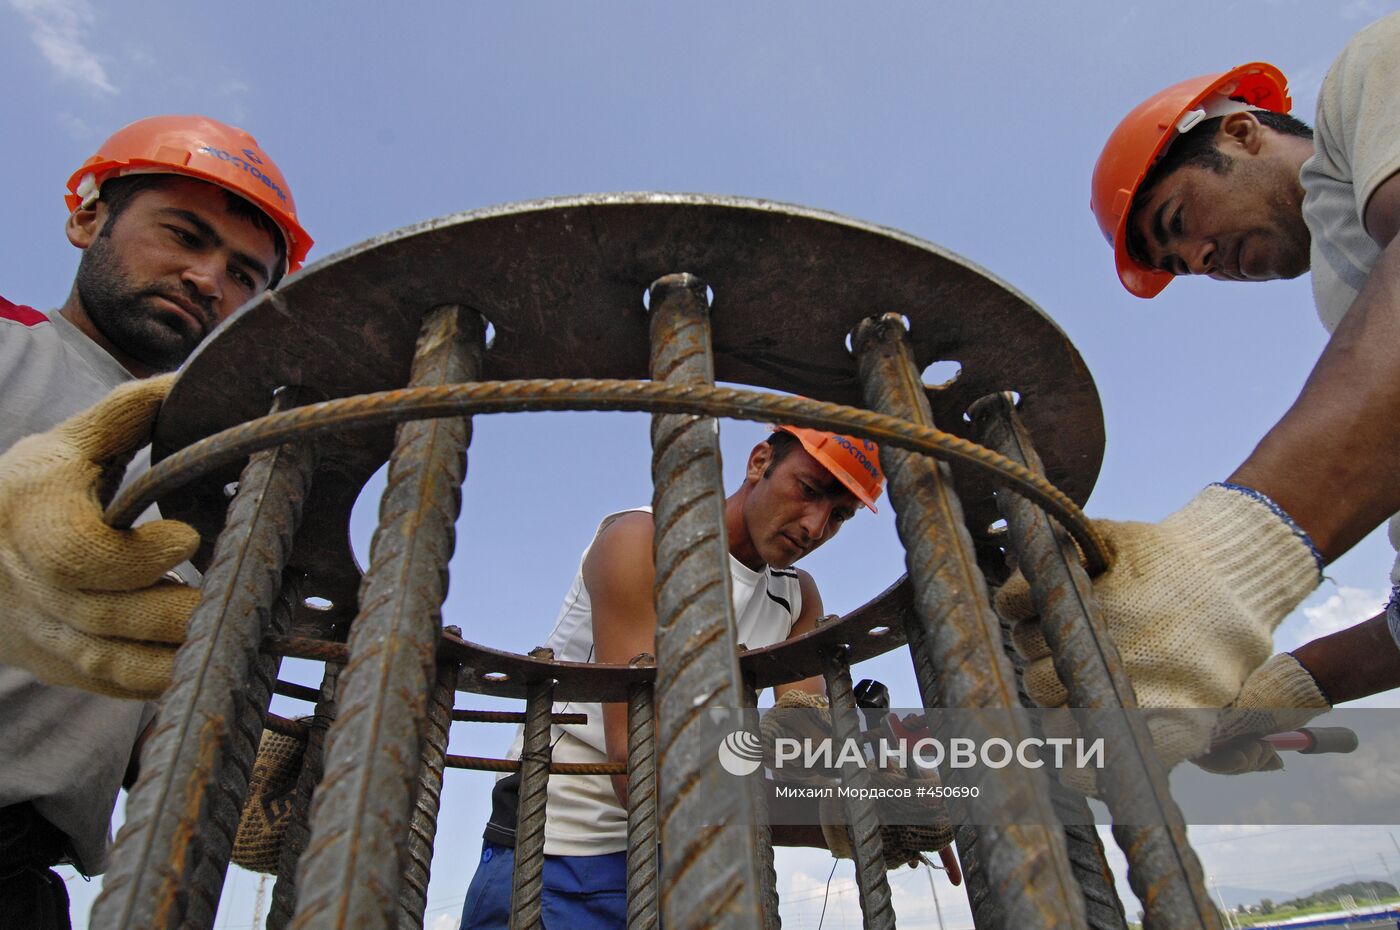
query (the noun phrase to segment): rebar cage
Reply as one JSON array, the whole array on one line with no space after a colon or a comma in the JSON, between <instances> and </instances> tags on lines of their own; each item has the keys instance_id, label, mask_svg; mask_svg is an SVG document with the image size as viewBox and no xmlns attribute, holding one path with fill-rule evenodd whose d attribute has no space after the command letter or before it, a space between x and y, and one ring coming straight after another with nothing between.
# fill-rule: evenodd
<instances>
[{"instance_id":1,"label":"rebar cage","mask_svg":"<svg viewBox=\"0 0 1400 930\"><path fill-rule=\"evenodd\" d=\"M1030 579L1056 665L1076 707L1133 708L1133 694L1098 615L1074 539L1095 566L1104 553L1080 510L1102 463L1103 427L1096 389L1079 355L1054 323L1025 298L977 267L925 241L830 214L753 199L627 193L518 204L452 216L408 228L324 259L238 311L187 362L158 420L153 469L112 504L108 518L121 523L152 501L201 530L202 593L140 766L92 928L211 928L259 737L265 726L302 736L307 743L267 927L421 928L444 766L517 770L522 775L511 926L540 928L546 780L581 772L627 774L629 928L776 928L779 915L770 831L759 792L734 792L710 758L684 750L714 735L697 707L752 708L758 688L824 674L838 732L856 726L849 665L895 648L908 649L925 707L1003 708L1014 736L1035 726L986 583L1003 575L1008 554ZM621 667L555 661L547 650L513 655L443 629L441 613L473 415L551 408L651 412L658 591L656 653ZM859 609L779 646L741 651L727 598L716 417L780 421L878 440L908 575ZM1086 802L1040 772L1011 768L967 774L1012 815L988 816L973 798L952 802L958 847L978 928L1126 927ZM1140 719L1096 714L1090 732L1134 749L1111 757L1099 790L1114 817L1139 805L1155 810L1163 826L1113 828L1150 928L1219 927L1181 819ZM630 744L626 765L574 766L550 761L552 704L564 700L627 702ZM895 926L878 827L871 805L853 799L847 808L865 927ZM523 721L525 746L519 762L447 754L452 720ZM348 514L365 481L387 460L389 477L363 577L349 549ZM324 662L319 691L277 681L284 655ZM523 714L454 709L458 691L524 700ZM315 716L296 723L266 713L273 690L315 701ZM963 369L948 385L923 385L924 367L951 358ZM717 387L716 379L768 390Z\"/></svg>"}]
</instances>

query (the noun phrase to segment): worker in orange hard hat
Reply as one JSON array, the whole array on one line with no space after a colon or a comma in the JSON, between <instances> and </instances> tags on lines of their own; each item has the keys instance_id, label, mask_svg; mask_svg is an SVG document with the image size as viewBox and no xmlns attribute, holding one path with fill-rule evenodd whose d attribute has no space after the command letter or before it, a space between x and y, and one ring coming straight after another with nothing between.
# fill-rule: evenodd
<instances>
[{"instance_id":1,"label":"worker in orange hard hat","mask_svg":"<svg viewBox=\"0 0 1400 930\"><path fill-rule=\"evenodd\" d=\"M67 179L66 238L82 252L72 288L61 308L47 313L0 298L0 743L7 752L0 776L0 924L41 929L69 926L64 882L49 867L63 860L89 876L105 870L112 812L120 787L134 778L137 743L154 717L154 701L169 682L174 654L197 596L198 573L185 562L199 541L193 529L149 512L134 531L111 531L101 521L102 475L121 468L145 442L171 378L150 376L174 370L216 325L302 263L312 242L299 222L290 185L252 135L216 120L194 116L159 116L121 128L73 171L53 178L56 190Z\"/></svg>"},{"instance_id":2,"label":"worker in orange hard hat","mask_svg":"<svg viewBox=\"0 0 1400 930\"><path fill-rule=\"evenodd\" d=\"M813 577L792 565L834 537L862 506L873 509L884 485L876 445L867 441L811 429L781 426L749 452L742 484L723 501L723 516L728 544L728 586L737 640L754 650L811 632L825 611ZM650 508L641 507L605 516L585 551L547 642L556 660L626 664L643 653L656 654L654 523ZM626 921L627 778L598 775L550 779L546 806L543 908L565 926L624 928ZM520 777L511 773L496 782L479 866L466 895L462 930L505 930L510 924L511 877L514 859ZM571 702L569 710L587 714L587 724L554 727L551 732L552 760L598 763L627 759L627 705ZM815 677L774 688L780 706L804 709L813 716L827 713L823 679ZM815 823L811 828L774 827L776 842L792 845L829 845ZM523 728L507 755L518 759L523 749Z\"/></svg>"},{"instance_id":3,"label":"worker in orange hard hat","mask_svg":"<svg viewBox=\"0 0 1400 930\"><path fill-rule=\"evenodd\" d=\"M1332 337L1295 404L1238 469L1159 524L1100 523L1118 559L1094 584L1105 614L1144 707L1290 708L1210 732L1209 726L1164 727L1153 735L1168 764L1229 742L1200 760L1213 771L1238 772L1281 765L1258 732L1296 727L1330 706L1400 685L1400 609L1394 592L1387 610L1355 627L1270 658L1273 630L1319 582L1322 568L1400 508L1394 462L1400 461L1400 370L1393 364L1400 314L1400 102L1400 14L1391 14L1361 31L1332 66L1319 95L1315 132L1293 117L1286 78L1276 67L1259 61L1175 84L1136 106L1111 132L1094 169L1090 204L1125 289L1139 297L1154 297L1176 274L1248 281L1294 277L1310 270L1318 313ZM1043 704L1064 704L1068 695L1054 673L1022 579L1016 578L997 596L1031 662L1026 674L1033 696Z\"/></svg>"}]
</instances>

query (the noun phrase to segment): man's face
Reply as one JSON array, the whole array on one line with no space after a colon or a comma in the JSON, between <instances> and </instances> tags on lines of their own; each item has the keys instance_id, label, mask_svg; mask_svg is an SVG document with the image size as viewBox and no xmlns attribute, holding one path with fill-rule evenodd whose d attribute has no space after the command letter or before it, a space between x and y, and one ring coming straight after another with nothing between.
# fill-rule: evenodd
<instances>
[{"instance_id":1,"label":"man's face","mask_svg":"<svg viewBox=\"0 0 1400 930\"><path fill-rule=\"evenodd\" d=\"M1152 267L1178 275L1206 275L1219 280L1258 281L1298 277L1309 269L1310 235L1302 217L1302 192L1295 169L1277 161L1255 157L1234 157L1226 174L1196 165L1183 166L1158 183L1135 213L1133 222L1147 248L1146 260Z\"/></svg>"},{"instance_id":2,"label":"man's face","mask_svg":"<svg viewBox=\"0 0 1400 930\"><path fill-rule=\"evenodd\" d=\"M76 277L76 287L86 313L98 330L121 352L157 371L174 370L216 325L267 287L277 258L273 236L246 219L230 212L224 189L200 181L173 176L159 186L135 193L114 219L99 201Z\"/></svg>"},{"instance_id":3,"label":"man's face","mask_svg":"<svg viewBox=\"0 0 1400 930\"><path fill-rule=\"evenodd\" d=\"M770 450L770 454L757 461L751 456L748 476L759 478L745 500L744 516L751 542L764 563L775 568L783 568L791 565L835 536L844 522L854 515L860 502L826 468L799 446L790 450L775 466L770 466L771 446L765 443L760 448Z\"/></svg>"}]
</instances>

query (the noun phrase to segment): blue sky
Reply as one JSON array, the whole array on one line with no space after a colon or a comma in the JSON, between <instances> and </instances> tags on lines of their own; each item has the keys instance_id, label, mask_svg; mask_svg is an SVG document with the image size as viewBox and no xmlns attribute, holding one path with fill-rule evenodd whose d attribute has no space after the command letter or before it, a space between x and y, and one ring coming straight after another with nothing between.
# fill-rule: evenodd
<instances>
[{"instance_id":1,"label":"blue sky","mask_svg":"<svg viewBox=\"0 0 1400 930\"><path fill-rule=\"evenodd\" d=\"M0 228L0 295L45 309L64 299L78 256L62 236L62 182L108 133L153 113L200 112L245 126L283 168L318 257L429 217L520 199L611 190L672 190L757 196L835 211L900 229L966 256L1020 290L1060 324L1084 357L1102 395L1108 440L1104 468L1087 510L1095 516L1158 520L1237 465L1293 399L1325 340L1305 280L1256 286L1184 280L1150 303L1123 292L1087 207L1089 172L1103 139L1121 114L1159 86L1254 59L1272 60L1290 77L1297 113L1310 118L1326 67L1355 30L1393 7L1385 2L927 3L401 3L204 4L149 2L100 6L77 0L8 0L0 6L0 75L4 80L6 222ZM650 499L646 417L603 413L481 418L476 430L446 618L488 645L524 651L542 642L599 516ZM889 510L861 516L809 562L830 610L845 613L885 587L903 568ZM1392 553L1376 535L1328 570L1330 580L1278 632L1280 648L1372 614L1383 600ZM1304 857L1327 836L1205 827L1196 832L1205 867L1224 884L1248 884L1266 871L1307 887L1325 867ZM455 913L473 869L489 778L450 774L430 898L430 920ZM814 926L829 862L823 852L784 856L789 926ZM916 700L907 660L897 653L857 670L888 682L898 704ZM248 926L255 880L234 873L220 927ZM722 432L730 486L761 427L730 422ZM899 878L909 925L934 925L924 878ZM1381 850L1400 868L1384 829L1347 833L1365 873ZM455 752L503 750L509 731L456 727ZM962 895L943 884L939 894L950 926L968 926ZM358 509L353 532L364 548L377 493Z\"/></svg>"}]
</instances>

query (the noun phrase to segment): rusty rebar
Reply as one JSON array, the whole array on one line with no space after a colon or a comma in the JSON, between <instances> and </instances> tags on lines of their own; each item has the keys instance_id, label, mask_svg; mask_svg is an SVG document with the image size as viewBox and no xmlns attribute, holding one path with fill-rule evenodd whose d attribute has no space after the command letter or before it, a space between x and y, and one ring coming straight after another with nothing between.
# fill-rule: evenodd
<instances>
[{"instance_id":1,"label":"rusty rebar","mask_svg":"<svg viewBox=\"0 0 1400 930\"><path fill-rule=\"evenodd\" d=\"M410 823L405 853L406 867L399 895L400 909L399 930L422 930L428 890L444 773L444 761L453 715L453 706L459 670L453 663L439 663L424 734L418 778L418 794Z\"/></svg>"},{"instance_id":2,"label":"rusty rebar","mask_svg":"<svg viewBox=\"0 0 1400 930\"><path fill-rule=\"evenodd\" d=\"M248 782L224 761L247 738L237 725L248 714L241 694L257 673L262 639L273 629L274 605L312 471L313 454L307 445L287 445L255 454L241 473L238 491L230 504L227 525L217 541L184 642L176 653L171 683L141 761L141 775L127 800L126 820L116 842L102 892L93 907L91 926L97 930L170 930L187 925L192 900L184 883L206 858L225 867L232 848L232 830L211 814L221 805L241 809ZM288 392L275 401L278 406L293 399Z\"/></svg>"},{"instance_id":3,"label":"rusty rebar","mask_svg":"<svg viewBox=\"0 0 1400 930\"><path fill-rule=\"evenodd\" d=\"M298 905L291 925L299 930L387 930L396 924L395 908L403 870L402 841L412 813L424 723L436 673L435 650L440 633L441 615L471 432L469 419L456 417L399 425L366 574L360 589L360 609L349 634L349 660L341 682L340 713L328 733L324 779L312 802L312 842L300 864ZM411 373L412 386L446 385L469 380L479 375L484 349L484 319L469 308L446 304L424 315Z\"/></svg>"},{"instance_id":4,"label":"rusty rebar","mask_svg":"<svg viewBox=\"0 0 1400 930\"><path fill-rule=\"evenodd\" d=\"M523 712L464 709L453 709L451 719L456 722L499 723L523 724L527 717ZM582 725L587 723L587 715L582 713L554 713L550 721L555 725Z\"/></svg>"},{"instance_id":5,"label":"rusty rebar","mask_svg":"<svg viewBox=\"0 0 1400 930\"><path fill-rule=\"evenodd\" d=\"M738 790L710 755L692 747L719 745L724 725L707 711L713 708L736 711L742 707L742 684L738 662L717 428L714 419L686 414L655 414L652 421L657 676L656 680L661 846L665 850L661 893L663 920L668 930L751 928L761 913L759 857L752 825L756 818L751 792ZM696 389L713 384L713 362L705 284L689 274L674 274L659 279L650 288L651 374L655 380Z\"/></svg>"},{"instance_id":6,"label":"rusty rebar","mask_svg":"<svg viewBox=\"0 0 1400 930\"><path fill-rule=\"evenodd\" d=\"M762 886L760 890L763 930L780 930L781 920L772 829L764 771L761 767L745 780L754 794L756 821L754 828L758 853L758 862ZM744 723L758 746L761 735L758 729L758 693L750 676L745 674L743 692L744 706L749 713L744 714Z\"/></svg>"},{"instance_id":7,"label":"rusty rebar","mask_svg":"<svg viewBox=\"0 0 1400 930\"><path fill-rule=\"evenodd\" d=\"M324 772L324 746L326 733L338 710L337 698L338 682L343 665L337 662L326 662L314 714L306 724L307 736L297 781L291 801L292 814L287 825L279 858L277 878L273 890L266 923L266 930L285 930L292 917L296 901L296 872L300 858L310 839L309 815L311 800Z\"/></svg>"},{"instance_id":8,"label":"rusty rebar","mask_svg":"<svg viewBox=\"0 0 1400 930\"><path fill-rule=\"evenodd\" d=\"M655 708L652 686L649 682L631 687L628 704L628 745L627 768L628 788L627 823L627 930L659 930L660 922L658 870L659 862L655 744ZM633 658L632 664L654 660L654 656L645 655Z\"/></svg>"},{"instance_id":9,"label":"rusty rebar","mask_svg":"<svg viewBox=\"0 0 1400 930\"><path fill-rule=\"evenodd\" d=\"M798 397L703 384L597 379L486 381L372 393L316 403L235 426L194 443L169 456L123 490L106 510L105 519L113 525L124 525L165 494L221 466L278 443L422 419L530 411L591 410L631 411L784 423L859 436L892 447L956 462L1039 503L1067 528L1084 549L1090 572L1098 573L1107 565L1107 552L1099 535L1069 496L1039 476L977 444L926 425L875 412Z\"/></svg>"},{"instance_id":10,"label":"rusty rebar","mask_svg":"<svg viewBox=\"0 0 1400 930\"><path fill-rule=\"evenodd\" d=\"M1070 706L1098 709L1078 718L1089 738L1102 738L1110 749L1105 770L1098 771L1098 789L1115 822L1114 834L1128 859L1128 881L1144 904L1146 928L1219 928L1219 916L1205 888L1202 868L1187 839L1184 818L1171 796L1166 773L1156 753L1130 681L1071 539L1038 508L1018 496L998 493L997 501L1017 564L1027 580L1056 672L1068 691ZM976 402L969 411L984 443L1034 472L1043 473L1043 467L1009 397L995 394Z\"/></svg>"},{"instance_id":11,"label":"rusty rebar","mask_svg":"<svg viewBox=\"0 0 1400 930\"><path fill-rule=\"evenodd\" d=\"M529 685L520 764L520 780L514 865L512 877L510 930L541 930L545 831L546 827L548 786L552 749L550 741L553 681L543 680Z\"/></svg>"},{"instance_id":12,"label":"rusty rebar","mask_svg":"<svg viewBox=\"0 0 1400 930\"><path fill-rule=\"evenodd\" d=\"M888 879L880 823L873 800L863 793L871 786L867 769L848 758L841 765L841 782L854 791L844 799L845 824L837 827L848 831L856 866L857 884L864 929L869 930L893 930L895 919ZM848 648L842 646L823 651L822 656L834 738L839 747L860 740L860 730L848 661Z\"/></svg>"},{"instance_id":13,"label":"rusty rebar","mask_svg":"<svg viewBox=\"0 0 1400 930\"><path fill-rule=\"evenodd\" d=\"M881 447L880 454L917 604L905 623L916 675L925 707L998 709L988 724L1015 745L1030 735L1029 723L1020 712L1013 669L1002 651L1000 625L987 599L986 586L945 465L894 447ZM954 820L978 824L986 877L992 893L1007 900L1008 925L1020 928L1078 927L1085 921L1083 899L1070 868L1064 838L1056 822L1044 774L1014 767L978 771L952 770L948 782L957 786L978 778L980 797L954 804ZM920 425L932 426L932 416L901 316L890 314L860 322L852 337L868 406Z\"/></svg>"}]
</instances>

